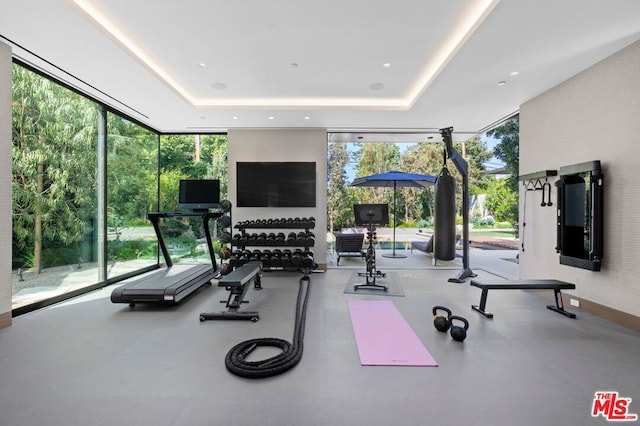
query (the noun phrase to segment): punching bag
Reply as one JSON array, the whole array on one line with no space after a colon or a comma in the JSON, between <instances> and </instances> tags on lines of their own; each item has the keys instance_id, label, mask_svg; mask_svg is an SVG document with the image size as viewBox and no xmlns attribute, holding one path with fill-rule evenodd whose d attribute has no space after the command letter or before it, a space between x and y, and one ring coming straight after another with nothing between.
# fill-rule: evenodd
<instances>
[{"instance_id":1,"label":"punching bag","mask_svg":"<svg viewBox=\"0 0 640 426\"><path fill-rule=\"evenodd\" d=\"M443 260L451 260L455 259L456 250L455 231L455 218L456 214L455 205L455 179L449 172L445 164L436 182L435 187L434 246L434 255L436 259Z\"/></svg>"}]
</instances>

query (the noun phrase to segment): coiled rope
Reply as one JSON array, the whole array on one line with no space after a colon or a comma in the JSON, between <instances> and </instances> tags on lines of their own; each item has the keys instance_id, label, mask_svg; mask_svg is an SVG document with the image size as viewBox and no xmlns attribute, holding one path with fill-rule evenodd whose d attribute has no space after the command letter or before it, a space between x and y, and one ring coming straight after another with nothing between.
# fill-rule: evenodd
<instances>
[{"instance_id":1,"label":"coiled rope","mask_svg":"<svg viewBox=\"0 0 640 426\"><path fill-rule=\"evenodd\" d=\"M278 338L261 338L251 339L237 344L229 350L225 358L225 366L232 373L238 376L248 378L262 378L274 376L285 372L297 365L302 358L307 306L310 292L310 278L306 275L300 279L296 307L296 317L292 343ZM265 346L280 348L282 352L272 357L257 361L247 361L246 359L256 348Z\"/></svg>"}]
</instances>

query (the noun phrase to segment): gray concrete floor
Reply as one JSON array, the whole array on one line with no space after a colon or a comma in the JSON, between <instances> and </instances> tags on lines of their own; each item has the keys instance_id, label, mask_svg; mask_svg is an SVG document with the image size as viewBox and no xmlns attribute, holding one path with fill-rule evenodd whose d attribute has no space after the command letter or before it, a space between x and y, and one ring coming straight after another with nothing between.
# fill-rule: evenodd
<instances>
[{"instance_id":1,"label":"gray concrete floor","mask_svg":"<svg viewBox=\"0 0 640 426\"><path fill-rule=\"evenodd\" d=\"M551 292L490 291L487 307L496 315L492 320L483 317L469 307L479 302L480 290L467 284L452 284L446 280L458 271L458 263L432 267L423 252L414 257L381 260L379 268L393 271L404 291L405 297L344 294L349 277L359 268L358 262L311 275L311 292L302 360L295 368L281 375L265 379L242 379L227 372L223 359L232 345L255 337L278 337L291 341L299 274L276 272L263 274L263 291L248 290L246 309L260 311L261 321L198 321L200 312L224 309L225 289L217 286L205 287L176 307L139 305L134 308L109 302L112 286L14 319L13 326L0 330L0 425L393 425L604 425L605 418L590 416L595 392L616 390L621 397L630 398L629 412L640 413L640 334L576 310L577 319L569 319L545 308ZM439 366L435 367L365 367L360 364L347 304L349 300L392 300ZM507 258L516 253L500 250L470 252L471 266L479 278L494 279L517 273L517 264ZM432 306L442 304L471 322L467 338L462 344L433 329ZM422 262L422 268L402 267L403 262Z\"/></svg>"}]
</instances>

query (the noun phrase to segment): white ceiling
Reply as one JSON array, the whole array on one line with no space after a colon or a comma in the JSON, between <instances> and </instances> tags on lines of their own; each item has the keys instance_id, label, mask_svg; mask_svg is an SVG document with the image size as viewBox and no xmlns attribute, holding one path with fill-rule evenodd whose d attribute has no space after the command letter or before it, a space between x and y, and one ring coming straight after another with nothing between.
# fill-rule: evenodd
<instances>
[{"instance_id":1,"label":"white ceiling","mask_svg":"<svg viewBox=\"0 0 640 426\"><path fill-rule=\"evenodd\" d=\"M517 112L518 106L640 38L640 0L393 0L324 0L316 3L297 0L206 0L157 1L141 0L18 0L2 3L0 18L0 40L12 45L15 56L100 99L136 119L162 132L204 132L243 128L283 128L312 127L329 129L337 140L392 131L397 139L416 139L445 127L453 127L456 139L464 139Z\"/></svg>"}]
</instances>

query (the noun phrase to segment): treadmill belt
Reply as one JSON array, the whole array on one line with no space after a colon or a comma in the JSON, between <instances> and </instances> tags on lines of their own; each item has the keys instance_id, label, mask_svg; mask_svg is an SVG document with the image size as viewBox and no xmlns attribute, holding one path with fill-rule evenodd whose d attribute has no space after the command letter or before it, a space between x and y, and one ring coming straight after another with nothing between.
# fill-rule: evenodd
<instances>
[{"instance_id":1,"label":"treadmill belt","mask_svg":"<svg viewBox=\"0 0 640 426\"><path fill-rule=\"evenodd\" d=\"M132 279L112 291L111 298L112 303L143 303L162 302L177 303L184 298L205 284L209 284L214 275L213 266L205 264L176 264L171 267L154 271Z\"/></svg>"}]
</instances>

